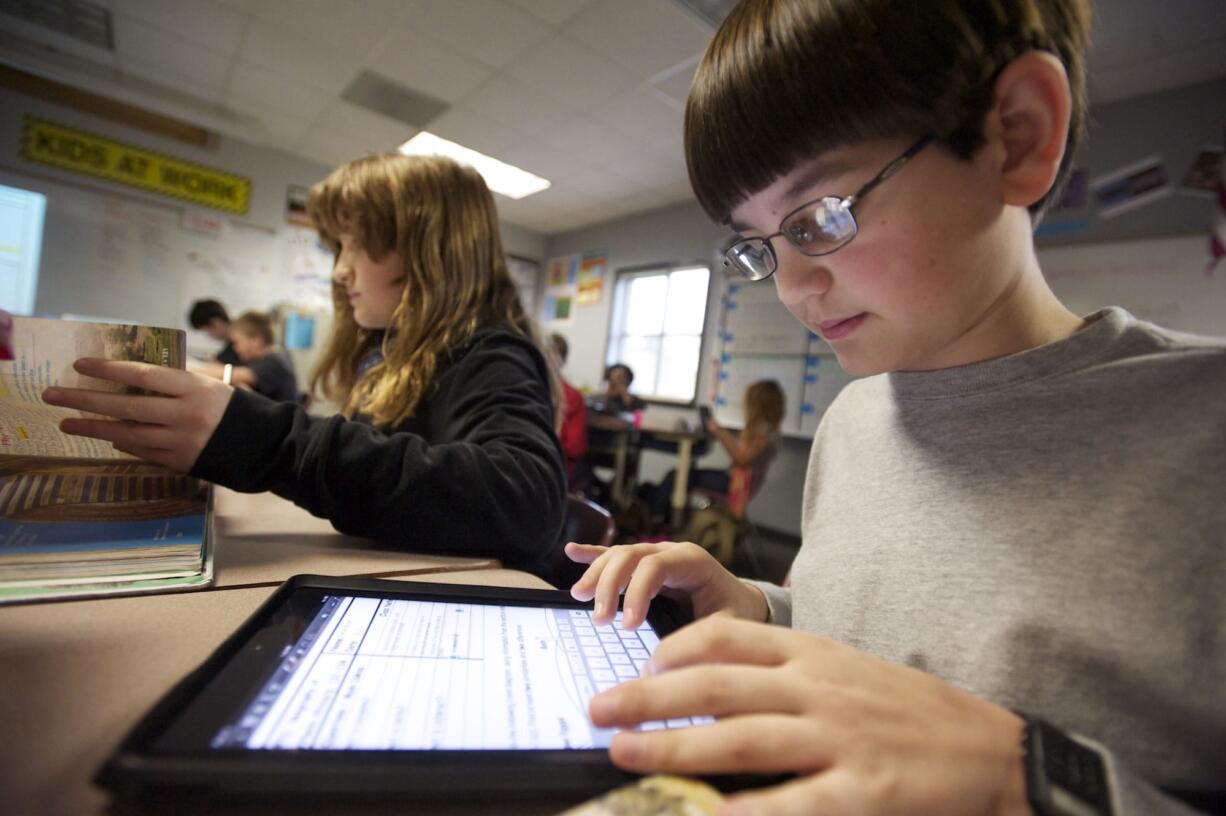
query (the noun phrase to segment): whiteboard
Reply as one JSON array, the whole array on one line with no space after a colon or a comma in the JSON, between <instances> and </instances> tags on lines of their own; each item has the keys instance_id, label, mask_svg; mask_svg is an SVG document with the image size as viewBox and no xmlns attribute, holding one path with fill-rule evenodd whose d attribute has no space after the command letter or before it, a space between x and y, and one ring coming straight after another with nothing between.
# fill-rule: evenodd
<instances>
[{"instance_id":1,"label":"whiteboard","mask_svg":"<svg viewBox=\"0 0 1226 816\"><path fill-rule=\"evenodd\" d=\"M1226 264L1220 264L1214 272L1207 269L1209 244L1207 234L1180 237L1057 247L1040 247L1037 253L1040 265L1054 293L1070 309L1081 316L1108 305L1121 306L1139 318L1179 331L1216 336L1226 335Z\"/></svg>"}]
</instances>

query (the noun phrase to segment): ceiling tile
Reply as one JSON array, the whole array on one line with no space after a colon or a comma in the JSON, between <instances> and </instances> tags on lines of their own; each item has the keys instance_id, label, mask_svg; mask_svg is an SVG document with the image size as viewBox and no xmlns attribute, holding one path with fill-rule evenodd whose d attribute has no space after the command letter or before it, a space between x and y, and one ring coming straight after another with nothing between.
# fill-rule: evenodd
<instances>
[{"instance_id":1,"label":"ceiling tile","mask_svg":"<svg viewBox=\"0 0 1226 816\"><path fill-rule=\"evenodd\" d=\"M590 4L593 0L511 0L515 5L554 26L558 26Z\"/></svg>"},{"instance_id":2,"label":"ceiling tile","mask_svg":"<svg viewBox=\"0 0 1226 816\"><path fill-rule=\"evenodd\" d=\"M393 152L417 131L412 126L358 106L339 98L332 102L313 123L313 128L340 134L350 134L354 144L359 144L363 150L374 152Z\"/></svg>"},{"instance_id":3,"label":"ceiling tile","mask_svg":"<svg viewBox=\"0 0 1226 816\"><path fill-rule=\"evenodd\" d=\"M508 162L504 155L505 151L518 139L519 135L485 117L460 108L454 108L442 114L424 127L427 131L475 150Z\"/></svg>"},{"instance_id":4,"label":"ceiling tile","mask_svg":"<svg viewBox=\"0 0 1226 816\"><path fill-rule=\"evenodd\" d=\"M293 152L322 163L331 168L337 167L363 155L369 151L362 148L359 141L355 139L353 134L344 134L312 128L295 147Z\"/></svg>"},{"instance_id":5,"label":"ceiling tile","mask_svg":"<svg viewBox=\"0 0 1226 816\"><path fill-rule=\"evenodd\" d=\"M1149 93L1154 93L1192 83L1226 75L1226 38L1206 42L1197 46L1143 60L1139 59L1105 68L1091 74L1088 81L1089 97L1093 105Z\"/></svg>"},{"instance_id":6,"label":"ceiling tile","mask_svg":"<svg viewBox=\"0 0 1226 816\"><path fill-rule=\"evenodd\" d=\"M168 2L164 0L113 0L117 15L137 19L187 41L224 56L232 56L238 50L247 21L244 15L228 7L207 2ZM118 40L118 23L115 36Z\"/></svg>"},{"instance_id":7,"label":"ceiling tile","mask_svg":"<svg viewBox=\"0 0 1226 816\"><path fill-rule=\"evenodd\" d=\"M361 0L357 2L338 2L334 0L255 0L251 7L251 16L271 25L318 42L328 43L334 48L366 54L387 38L404 6L399 0Z\"/></svg>"},{"instance_id":8,"label":"ceiling tile","mask_svg":"<svg viewBox=\"0 0 1226 816\"><path fill-rule=\"evenodd\" d=\"M672 162L667 162L647 155L639 154L610 164L605 168L647 188L652 189L681 180L687 176L684 164L678 165Z\"/></svg>"},{"instance_id":9,"label":"ceiling tile","mask_svg":"<svg viewBox=\"0 0 1226 816\"><path fill-rule=\"evenodd\" d=\"M699 53L658 74L652 78L651 84L661 92L671 101L684 109L697 66L703 54Z\"/></svg>"},{"instance_id":10,"label":"ceiling tile","mask_svg":"<svg viewBox=\"0 0 1226 816\"><path fill-rule=\"evenodd\" d=\"M240 55L243 61L267 71L303 84L314 86L337 94L354 79L365 54L340 49L326 42L320 42L261 21L251 20Z\"/></svg>"},{"instance_id":11,"label":"ceiling tile","mask_svg":"<svg viewBox=\"0 0 1226 816\"><path fill-rule=\"evenodd\" d=\"M538 19L500 0L418 0L405 19L414 30L444 42L460 52L492 67L501 68L523 51L537 44L549 35L550 29Z\"/></svg>"},{"instance_id":12,"label":"ceiling tile","mask_svg":"<svg viewBox=\"0 0 1226 816\"><path fill-rule=\"evenodd\" d=\"M584 112L597 108L607 100L626 91L637 83L633 76L598 55L577 46L562 37L554 37L542 46L507 66L507 73L546 96L563 104Z\"/></svg>"},{"instance_id":13,"label":"ceiling tile","mask_svg":"<svg viewBox=\"0 0 1226 816\"><path fill-rule=\"evenodd\" d=\"M403 23L393 36L365 60L365 66L401 84L449 102L456 101L490 78L493 72L476 61L460 54L446 46L412 31Z\"/></svg>"},{"instance_id":14,"label":"ceiling tile","mask_svg":"<svg viewBox=\"0 0 1226 816\"><path fill-rule=\"evenodd\" d=\"M622 134L630 137L639 142L646 143L658 141L664 133L683 129L684 112L670 100L648 85L639 85L592 112L593 117Z\"/></svg>"},{"instance_id":15,"label":"ceiling tile","mask_svg":"<svg viewBox=\"0 0 1226 816\"><path fill-rule=\"evenodd\" d=\"M710 29L672 3L661 0L600 0L571 21L566 30L576 44L601 54L641 79L646 79L704 49L714 33Z\"/></svg>"},{"instance_id":16,"label":"ceiling tile","mask_svg":"<svg viewBox=\"0 0 1226 816\"><path fill-rule=\"evenodd\" d=\"M167 84L185 81L199 84L195 96L216 98L226 78L229 61L218 54L188 42L177 36L125 15L116 15L114 28L115 50L119 66L127 72L137 73L150 82L159 83L163 71L167 76Z\"/></svg>"},{"instance_id":17,"label":"ceiling tile","mask_svg":"<svg viewBox=\"0 0 1226 816\"><path fill-rule=\"evenodd\" d=\"M334 95L314 87L287 79L256 66L240 63L235 68L222 102L239 110L257 114L266 109L287 115L313 119L334 99Z\"/></svg>"},{"instance_id":18,"label":"ceiling tile","mask_svg":"<svg viewBox=\"0 0 1226 816\"><path fill-rule=\"evenodd\" d=\"M570 156L538 139L517 143L503 151L500 158L510 163L555 182L566 177L572 173L585 169L585 165L578 158Z\"/></svg>"},{"instance_id":19,"label":"ceiling tile","mask_svg":"<svg viewBox=\"0 0 1226 816\"><path fill-rule=\"evenodd\" d=\"M641 149L640 145L613 131L606 125L586 117L575 117L573 120L543 133L540 138L547 144L564 151L580 160L587 165L603 165L633 155Z\"/></svg>"},{"instance_id":20,"label":"ceiling tile","mask_svg":"<svg viewBox=\"0 0 1226 816\"><path fill-rule=\"evenodd\" d=\"M311 126L311 120L304 118L279 114L268 111L264 111L258 118L258 130L261 136L261 143L286 151L290 151L294 145L298 144L309 130Z\"/></svg>"},{"instance_id":21,"label":"ceiling tile","mask_svg":"<svg viewBox=\"0 0 1226 816\"><path fill-rule=\"evenodd\" d=\"M595 198L615 198L645 191L644 186L621 176L614 171L606 168L599 170L585 170L574 173L567 177L567 183L582 191L589 193Z\"/></svg>"},{"instance_id":22,"label":"ceiling tile","mask_svg":"<svg viewBox=\"0 0 1226 816\"><path fill-rule=\"evenodd\" d=\"M134 78L142 82L180 94L199 103L216 104L221 100L224 76L211 84L203 81L198 77L192 77L173 71L168 70L164 64L156 64L138 59L127 57L119 61L119 68L125 76Z\"/></svg>"},{"instance_id":23,"label":"ceiling tile","mask_svg":"<svg viewBox=\"0 0 1226 816\"><path fill-rule=\"evenodd\" d=\"M528 136L537 135L570 120L577 113L543 95L539 90L512 79L500 76L460 101L460 106L485 116Z\"/></svg>"}]
</instances>

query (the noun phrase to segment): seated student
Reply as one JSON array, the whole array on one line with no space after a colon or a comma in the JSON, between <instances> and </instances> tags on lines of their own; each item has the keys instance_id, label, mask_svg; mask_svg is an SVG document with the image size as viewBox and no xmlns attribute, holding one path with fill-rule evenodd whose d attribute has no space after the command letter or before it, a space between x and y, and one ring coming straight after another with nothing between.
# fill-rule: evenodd
<instances>
[{"instance_id":1,"label":"seated student","mask_svg":"<svg viewBox=\"0 0 1226 816\"><path fill-rule=\"evenodd\" d=\"M189 322L192 328L203 332L213 339L224 344L214 359L221 364L239 365L241 361L234 348L229 336L230 320L224 307L216 300L208 299L194 301L189 310Z\"/></svg>"},{"instance_id":2,"label":"seated student","mask_svg":"<svg viewBox=\"0 0 1226 816\"><path fill-rule=\"evenodd\" d=\"M555 431L553 377L506 267L493 198L477 171L444 158L379 155L347 163L312 188L308 210L323 239L337 251L333 274L334 324L311 386L343 405L343 414L324 418L193 373L140 364L86 359L76 363L80 373L155 390L165 396L131 396L55 387L44 393L48 402L121 418L120 422L80 418L63 421L64 431L111 440L118 449L241 491L270 490L331 521L339 531L403 546L469 556L497 556L510 565L536 569L556 547L565 512L565 472Z\"/></svg>"},{"instance_id":3,"label":"seated student","mask_svg":"<svg viewBox=\"0 0 1226 816\"><path fill-rule=\"evenodd\" d=\"M231 383L248 388L273 400L292 402L297 401L299 396L296 378L292 362L287 355L275 350L272 320L260 312L249 311L244 313L231 323L230 332L231 342L242 364L232 370Z\"/></svg>"},{"instance_id":4,"label":"seated student","mask_svg":"<svg viewBox=\"0 0 1226 816\"><path fill-rule=\"evenodd\" d=\"M723 470L691 468L687 482L690 488L699 488L719 495L726 501L729 509L736 518L743 517L748 502L763 482L767 471L778 451L781 438L780 428L785 412L785 398L781 387L773 380L761 380L751 384L746 390L743 400L744 430L738 435L722 427L713 417L708 420L707 429L720 443L731 459L730 467ZM668 511L676 479L676 470L670 470L659 485L645 485L641 492L654 517L664 517Z\"/></svg>"},{"instance_id":5,"label":"seated student","mask_svg":"<svg viewBox=\"0 0 1226 816\"><path fill-rule=\"evenodd\" d=\"M583 459L588 450L587 408L582 394L563 378L559 377L563 395L559 434L566 465L568 484L570 491L581 490L585 479ZM559 372L565 364L568 356L569 347L566 338L558 333L552 333L549 337L550 344L556 358Z\"/></svg>"},{"instance_id":6,"label":"seated student","mask_svg":"<svg viewBox=\"0 0 1226 816\"><path fill-rule=\"evenodd\" d=\"M624 625L637 627L658 590L689 596L698 617L730 611L686 627L659 645L646 676L595 696L589 710L596 726L616 728L704 713L718 717L711 727L616 733L610 751L615 764L639 772L798 774L782 785L734 796L720 814L1177 814L1226 812L1226 417L1226 341L1170 332L1112 306L1082 317L1068 311L1049 289L1035 255L1032 229L1065 178L1085 120L1084 63L1090 16L1085 0L866 0L744 0L727 16L697 69L687 106L685 145L697 197L709 215L742 235L726 249L729 265L755 281L768 277L795 318L828 340L845 370L865 377L846 386L825 414L815 437L804 492L801 547L787 588L739 580L693 543L638 544L610 549L567 545L569 555L591 565L571 593L595 600L596 620L611 620L624 587Z\"/></svg>"},{"instance_id":7,"label":"seated student","mask_svg":"<svg viewBox=\"0 0 1226 816\"><path fill-rule=\"evenodd\" d=\"M606 388L605 393L594 400L594 406L601 414L616 415L625 414L643 410L647 407L646 402L630 392L629 388L634 379L634 373L630 367L622 363L615 363L605 368L604 377Z\"/></svg>"}]
</instances>

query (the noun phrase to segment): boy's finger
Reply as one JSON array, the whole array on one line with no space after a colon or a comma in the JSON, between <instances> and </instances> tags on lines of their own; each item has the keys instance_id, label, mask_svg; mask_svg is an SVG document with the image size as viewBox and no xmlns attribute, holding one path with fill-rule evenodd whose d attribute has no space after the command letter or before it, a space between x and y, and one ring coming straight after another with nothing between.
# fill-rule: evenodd
<instances>
[{"instance_id":1,"label":"boy's finger","mask_svg":"<svg viewBox=\"0 0 1226 816\"><path fill-rule=\"evenodd\" d=\"M819 769L829 765L814 737L812 726L799 718L785 715L752 715L721 720L712 725L640 732L624 731L615 735L610 746L610 756L615 764L625 769L639 772L688 774L765 773Z\"/></svg>"},{"instance_id":2,"label":"boy's finger","mask_svg":"<svg viewBox=\"0 0 1226 816\"><path fill-rule=\"evenodd\" d=\"M609 549L598 545L588 545L575 542L568 542L565 546L565 553L569 559L578 563L584 563L589 564L596 560L598 557Z\"/></svg>"},{"instance_id":3,"label":"boy's finger","mask_svg":"<svg viewBox=\"0 0 1226 816\"><path fill-rule=\"evenodd\" d=\"M796 633L782 627L747 621L724 615L713 615L682 628L662 641L655 651L649 663L653 672L658 673L704 663L740 663L768 666L780 665L788 660L796 650L794 640ZM816 644L821 639L813 639Z\"/></svg>"},{"instance_id":4,"label":"boy's finger","mask_svg":"<svg viewBox=\"0 0 1226 816\"><path fill-rule=\"evenodd\" d=\"M144 390L157 392L171 396L179 396L189 390L194 381L194 375L176 368L172 368L140 362L107 360L98 358L80 358L74 364L74 369L82 375L117 382Z\"/></svg>"},{"instance_id":5,"label":"boy's finger","mask_svg":"<svg viewBox=\"0 0 1226 816\"><path fill-rule=\"evenodd\" d=\"M631 727L643 722L672 720L681 717L710 716L719 718L757 714L801 715L806 709L805 690L796 680L775 668L739 665L708 666L692 667L660 675L652 675L622 683L594 697L589 704L589 713L594 724L600 727Z\"/></svg>"}]
</instances>

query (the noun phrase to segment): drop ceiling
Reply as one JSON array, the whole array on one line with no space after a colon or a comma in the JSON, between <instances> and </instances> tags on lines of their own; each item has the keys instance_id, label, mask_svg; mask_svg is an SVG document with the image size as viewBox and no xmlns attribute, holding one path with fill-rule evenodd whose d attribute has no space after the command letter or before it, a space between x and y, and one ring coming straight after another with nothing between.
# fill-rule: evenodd
<instances>
[{"instance_id":1,"label":"drop ceiling","mask_svg":"<svg viewBox=\"0 0 1226 816\"><path fill-rule=\"evenodd\" d=\"M111 11L114 51L89 46L0 12L0 62L210 128L224 136L274 147L332 166L366 152L393 150L416 131L409 125L347 101L341 94L365 70L449 106L427 125L428 130L552 180L550 190L518 201L498 198L504 220L543 234L553 234L690 199L681 141L684 98L698 58L713 32L710 24L674 0L94 0ZM1226 75L1226 12L1221 0L1106 0L1098 4L1091 64L1091 100L1102 103Z\"/></svg>"}]
</instances>

